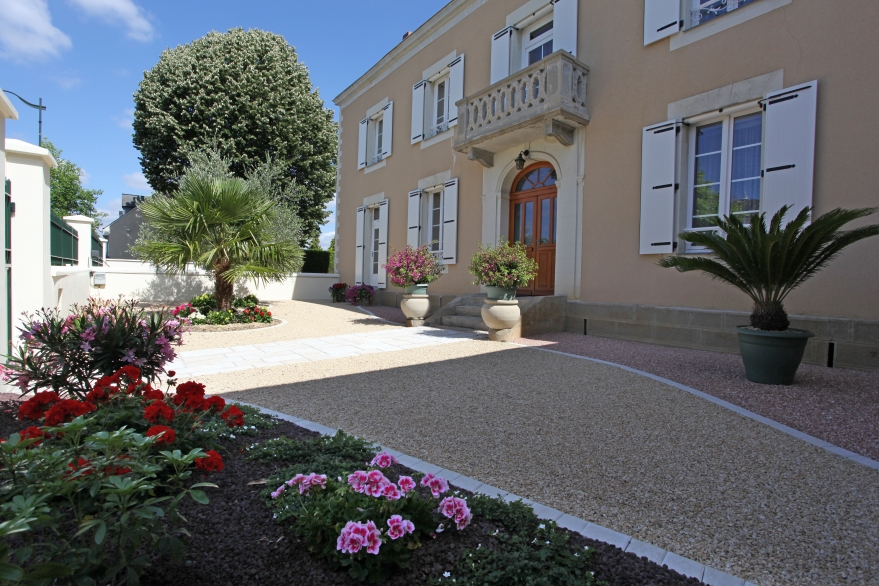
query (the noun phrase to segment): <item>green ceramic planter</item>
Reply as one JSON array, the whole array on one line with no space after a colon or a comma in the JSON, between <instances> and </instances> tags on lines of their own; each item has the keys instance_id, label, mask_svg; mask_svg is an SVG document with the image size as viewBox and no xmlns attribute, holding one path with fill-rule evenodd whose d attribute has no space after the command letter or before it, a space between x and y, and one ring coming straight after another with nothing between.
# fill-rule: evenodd
<instances>
[{"instance_id":1,"label":"green ceramic planter","mask_svg":"<svg viewBox=\"0 0 879 586\"><path fill-rule=\"evenodd\" d=\"M744 363L747 379L753 382L764 384L791 385L804 353L808 338L815 336L811 331L796 329L789 329L785 331L766 331L753 329L745 326L737 326L737 330L742 358Z\"/></svg>"},{"instance_id":2,"label":"green ceramic planter","mask_svg":"<svg viewBox=\"0 0 879 586\"><path fill-rule=\"evenodd\" d=\"M403 288L406 295L428 295L428 284L419 284Z\"/></svg>"},{"instance_id":3,"label":"green ceramic planter","mask_svg":"<svg viewBox=\"0 0 879 586\"><path fill-rule=\"evenodd\" d=\"M487 298L494 300L514 300L516 295L516 288L507 288L490 286L486 286Z\"/></svg>"}]
</instances>

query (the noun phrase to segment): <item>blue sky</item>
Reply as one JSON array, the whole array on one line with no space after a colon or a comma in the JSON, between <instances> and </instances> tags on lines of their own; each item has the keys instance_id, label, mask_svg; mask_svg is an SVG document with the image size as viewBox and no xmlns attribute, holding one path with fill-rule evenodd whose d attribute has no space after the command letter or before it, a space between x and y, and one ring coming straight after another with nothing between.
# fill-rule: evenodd
<instances>
[{"instance_id":1,"label":"blue sky","mask_svg":"<svg viewBox=\"0 0 879 586\"><path fill-rule=\"evenodd\" d=\"M144 72L156 63L163 49L187 43L213 30L224 31L234 27L257 28L281 34L296 48L301 60L309 67L312 81L330 108L332 99L398 43L406 31L414 30L443 6L448 0L384 0L380 2L341 0L332 3L296 0L0 0L0 87L14 91L33 103L41 97L48 109L44 114L43 134L64 151L63 156L83 167L85 187L105 190L98 207L116 218L122 193L148 194L150 189L142 177L137 151L131 142L132 96ZM10 96L21 118L7 123L7 136L37 143L37 112ZM333 228L332 217L324 229L323 243L328 244Z\"/></svg>"}]
</instances>

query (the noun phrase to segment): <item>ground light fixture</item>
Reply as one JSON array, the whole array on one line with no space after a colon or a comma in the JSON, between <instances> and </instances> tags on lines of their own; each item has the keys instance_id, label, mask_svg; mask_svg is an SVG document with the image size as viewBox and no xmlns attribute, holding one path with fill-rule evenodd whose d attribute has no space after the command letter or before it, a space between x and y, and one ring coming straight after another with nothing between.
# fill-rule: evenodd
<instances>
[{"instance_id":1,"label":"ground light fixture","mask_svg":"<svg viewBox=\"0 0 879 586\"><path fill-rule=\"evenodd\" d=\"M47 109L46 106L43 105L42 98L39 98L38 104L34 104L26 100L14 92L7 90L2 90L16 97L29 107L39 110L39 133L38 144L41 148L42 144L42 112Z\"/></svg>"},{"instance_id":2,"label":"ground light fixture","mask_svg":"<svg viewBox=\"0 0 879 586\"><path fill-rule=\"evenodd\" d=\"M525 150L520 152L518 156L515 160L517 170L523 170L525 165L526 161L525 157L529 156L530 152L529 150Z\"/></svg>"}]
</instances>

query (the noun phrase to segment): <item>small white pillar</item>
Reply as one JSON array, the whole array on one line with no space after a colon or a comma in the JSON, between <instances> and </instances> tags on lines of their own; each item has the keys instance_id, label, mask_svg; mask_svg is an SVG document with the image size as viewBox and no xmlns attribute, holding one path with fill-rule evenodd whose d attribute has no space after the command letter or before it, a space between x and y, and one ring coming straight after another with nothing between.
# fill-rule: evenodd
<instances>
[{"instance_id":1,"label":"small white pillar","mask_svg":"<svg viewBox=\"0 0 879 586\"><path fill-rule=\"evenodd\" d=\"M77 232L78 240L78 259L77 266L87 268L91 268L91 238L94 224L94 220L90 217L79 215L73 215L71 216L64 216L64 221L68 223Z\"/></svg>"}]
</instances>

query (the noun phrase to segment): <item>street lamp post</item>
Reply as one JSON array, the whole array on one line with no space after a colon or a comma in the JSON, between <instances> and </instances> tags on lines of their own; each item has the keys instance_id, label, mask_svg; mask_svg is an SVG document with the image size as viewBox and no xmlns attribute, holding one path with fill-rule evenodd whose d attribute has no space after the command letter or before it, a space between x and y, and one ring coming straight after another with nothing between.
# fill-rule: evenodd
<instances>
[{"instance_id":1,"label":"street lamp post","mask_svg":"<svg viewBox=\"0 0 879 586\"><path fill-rule=\"evenodd\" d=\"M42 112L47 109L43 104L41 97L37 105L29 102L14 92L8 90L4 90L5 92L10 94L16 97L29 107L39 110L39 146L42 146Z\"/></svg>"}]
</instances>

